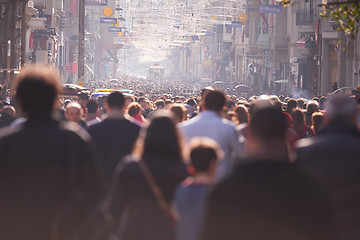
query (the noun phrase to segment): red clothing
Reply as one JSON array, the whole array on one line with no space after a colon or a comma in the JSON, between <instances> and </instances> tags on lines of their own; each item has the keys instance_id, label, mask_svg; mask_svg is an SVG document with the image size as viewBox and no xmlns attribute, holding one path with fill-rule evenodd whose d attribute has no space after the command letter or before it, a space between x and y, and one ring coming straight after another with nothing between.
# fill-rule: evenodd
<instances>
[{"instance_id":1,"label":"red clothing","mask_svg":"<svg viewBox=\"0 0 360 240\"><path fill-rule=\"evenodd\" d=\"M286 112L283 112L283 113L285 117L286 123L287 121L288 126L290 126L293 120L290 114Z\"/></svg>"},{"instance_id":2,"label":"red clothing","mask_svg":"<svg viewBox=\"0 0 360 240\"><path fill-rule=\"evenodd\" d=\"M140 112L136 114L137 115L132 116L135 120L141 124L145 122L146 121L142 114Z\"/></svg>"},{"instance_id":3,"label":"red clothing","mask_svg":"<svg viewBox=\"0 0 360 240\"><path fill-rule=\"evenodd\" d=\"M306 124L305 124L303 129L300 131L299 131L295 129L293 124L292 123L291 128L293 128L296 133L298 137L298 139L310 137L315 135L315 134L312 128L311 128Z\"/></svg>"}]
</instances>

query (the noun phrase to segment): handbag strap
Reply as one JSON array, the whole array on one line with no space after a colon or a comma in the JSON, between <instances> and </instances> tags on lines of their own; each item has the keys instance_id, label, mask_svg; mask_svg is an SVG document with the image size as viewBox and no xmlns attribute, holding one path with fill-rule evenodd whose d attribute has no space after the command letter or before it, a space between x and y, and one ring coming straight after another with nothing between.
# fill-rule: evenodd
<instances>
[{"instance_id":1,"label":"handbag strap","mask_svg":"<svg viewBox=\"0 0 360 240\"><path fill-rule=\"evenodd\" d=\"M168 203L165 199L159 187L156 183L150 171L145 162L141 159L138 161L137 162L142 172L152 191L155 196L160 207L170 218L173 222L174 221L174 217L172 213L171 209Z\"/></svg>"}]
</instances>

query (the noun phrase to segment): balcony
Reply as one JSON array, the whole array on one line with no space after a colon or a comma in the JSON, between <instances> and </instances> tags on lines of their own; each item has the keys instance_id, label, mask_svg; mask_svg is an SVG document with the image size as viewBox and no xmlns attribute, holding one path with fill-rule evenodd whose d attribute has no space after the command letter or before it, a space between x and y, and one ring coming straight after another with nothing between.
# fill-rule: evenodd
<instances>
[{"instance_id":1,"label":"balcony","mask_svg":"<svg viewBox=\"0 0 360 240\"><path fill-rule=\"evenodd\" d=\"M300 10L296 11L296 24L297 26L304 25L308 25L306 26L313 25L314 23L314 11L312 10L302 9L304 10Z\"/></svg>"}]
</instances>

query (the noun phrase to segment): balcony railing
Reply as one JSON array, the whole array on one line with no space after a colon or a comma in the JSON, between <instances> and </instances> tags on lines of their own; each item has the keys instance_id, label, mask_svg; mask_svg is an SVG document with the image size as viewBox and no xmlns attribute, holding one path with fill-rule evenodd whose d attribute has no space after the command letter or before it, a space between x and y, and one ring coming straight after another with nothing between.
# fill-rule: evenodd
<instances>
[{"instance_id":1,"label":"balcony railing","mask_svg":"<svg viewBox=\"0 0 360 240\"><path fill-rule=\"evenodd\" d=\"M296 11L296 25L313 25L314 23L314 12L313 10L309 10L303 9L304 10L300 10Z\"/></svg>"}]
</instances>

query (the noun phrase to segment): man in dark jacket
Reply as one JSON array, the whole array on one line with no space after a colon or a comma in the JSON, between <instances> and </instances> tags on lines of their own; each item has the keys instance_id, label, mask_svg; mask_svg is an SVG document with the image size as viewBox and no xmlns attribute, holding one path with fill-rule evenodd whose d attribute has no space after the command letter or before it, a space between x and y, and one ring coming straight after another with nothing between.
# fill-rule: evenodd
<instances>
[{"instance_id":1,"label":"man in dark jacket","mask_svg":"<svg viewBox=\"0 0 360 240\"><path fill-rule=\"evenodd\" d=\"M133 148L140 131L140 126L131 121L129 117L123 111L125 101L122 93L117 91L110 94L107 101L108 101L107 117L100 123L90 126L88 130L93 138L100 156L101 164L105 179L106 184L109 185L116 167L121 159L126 155L130 154Z\"/></svg>"},{"instance_id":2,"label":"man in dark jacket","mask_svg":"<svg viewBox=\"0 0 360 240\"><path fill-rule=\"evenodd\" d=\"M360 135L356 128L355 122L356 118L356 106L354 101L346 96L338 96L330 98L327 107L327 113L329 120L328 124L318 135L311 139L306 139L299 144L297 151L297 158L296 163L300 166L307 168L309 172L318 177L324 182L331 192L334 199L334 207L337 226L340 231L340 239L348 240L359 239L360 233L360 153Z\"/></svg>"},{"instance_id":3,"label":"man in dark jacket","mask_svg":"<svg viewBox=\"0 0 360 240\"><path fill-rule=\"evenodd\" d=\"M231 173L216 185L209 197L202 240L216 240L220 239L235 240L239 239L244 240L327 240L333 239L330 206L326 192L313 180L305 175L295 166L290 163L287 154L286 134L287 126L284 115L273 107L266 107L256 111L252 117L247 135L249 144L247 151L249 158L247 162L239 166Z\"/></svg>"},{"instance_id":4,"label":"man in dark jacket","mask_svg":"<svg viewBox=\"0 0 360 240\"><path fill-rule=\"evenodd\" d=\"M51 116L60 88L58 75L49 68L32 66L21 71L18 78L16 96L17 101L28 118L24 123L16 125L12 128L3 128L0 132L0 239L9 240L26 239L30 240L69 239L85 218L86 214L97 205L99 200L103 195L101 183L97 172L95 160L89 135L77 125L69 123L61 124L55 120ZM67 206L73 206L73 202L68 202L69 198L75 200L75 196L81 204L81 212L74 208L72 213L66 213ZM59 217L68 214L73 216L68 219L63 219L67 225L71 221L72 230L62 225ZM63 232L53 231L58 228Z\"/></svg>"}]
</instances>

